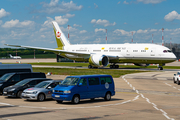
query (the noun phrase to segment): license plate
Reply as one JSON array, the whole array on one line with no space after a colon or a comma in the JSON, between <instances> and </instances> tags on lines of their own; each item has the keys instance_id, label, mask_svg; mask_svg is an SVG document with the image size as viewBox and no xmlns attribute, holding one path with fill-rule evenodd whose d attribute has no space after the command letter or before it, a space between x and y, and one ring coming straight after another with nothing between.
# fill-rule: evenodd
<instances>
[{"instance_id":1,"label":"license plate","mask_svg":"<svg viewBox=\"0 0 180 120\"><path fill-rule=\"evenodd\" d=\"M5 94L7 94L7 92L2 92Z\"/></svg>"},{"instance_id":2,"label":"license plate","mask_svg":"<svg viewBox=\"0 0 180 120\"><path fill-rule=\"evenodd\" d=\"M55 95L55 97L61 97L59 95Z\"/></svg>"}]
</instances>

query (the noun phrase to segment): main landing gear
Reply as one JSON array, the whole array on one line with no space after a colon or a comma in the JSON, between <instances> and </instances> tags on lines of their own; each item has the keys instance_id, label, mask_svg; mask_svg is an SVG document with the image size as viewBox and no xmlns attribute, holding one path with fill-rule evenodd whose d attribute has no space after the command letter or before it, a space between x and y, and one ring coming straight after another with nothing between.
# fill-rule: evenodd
<instances>
[{"instance_id":1,"label":"main landing gear","mask_svg":"<svg viewBox=\"0 0 180 120\"><path fill-rule=\"evenodd\" d=\"M119 65L118 65L112 64L114 65L110 65L111 70L112 69L117 68L119 68Z\"/></svg>"},{"instance_id":2,"label":"main landing gear","mask_svg":"<svg viewBox=\"0 0 180 120\"><path fill-rule=\"evenodd\" d=\"M90 69L94 68L97 69L99 67L93 67L92 65L88 65L89 70Z\"/></svg>"},{"instance_id":3,"label":"main landing gear","mask_svg":"<svg viewBox=\"0 0 180 120\"><path fill-rule=\"evenodd\" d=\"M159 70L163 70L163 67L161 66L158 67Z\"/></svg>"}]
</instances>

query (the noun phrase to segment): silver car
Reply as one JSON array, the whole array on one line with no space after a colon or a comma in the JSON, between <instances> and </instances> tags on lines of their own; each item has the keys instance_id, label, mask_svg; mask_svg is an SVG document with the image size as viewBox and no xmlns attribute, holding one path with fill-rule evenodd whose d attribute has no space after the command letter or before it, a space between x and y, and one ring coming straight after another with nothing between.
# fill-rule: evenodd
<instances>
[{"instance_id":1,"label":"silver car","mask_svg":"<svg viewBox=\"0 0 180 120\"><path fill-rule=\"evenodd\" d=\"M61 83L62 80L50 80L48 81L44 81L38 84L34 87L32 88L28 88L23 91L21 95L21 98L29 100L33 100L44 101L46 99L51 99L52 97L51 98L53 88L57 86L57 85Z\"/></svg>"}]
</instances>

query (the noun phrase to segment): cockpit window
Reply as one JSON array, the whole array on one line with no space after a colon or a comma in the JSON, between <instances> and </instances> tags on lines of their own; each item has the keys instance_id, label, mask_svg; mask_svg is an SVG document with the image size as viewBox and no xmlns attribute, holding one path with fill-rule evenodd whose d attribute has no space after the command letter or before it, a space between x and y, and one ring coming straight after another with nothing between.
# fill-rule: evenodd
<instances>
[{"instance_id":1,"label":"cockpit window","mask_svg":"<svg viewBox=\"0 0 180 120\"><path fill-rule=\"evenodd\" d=\"M171 53L173 51L169 50L163 50L163 53Z\"/></svg>"}]
</instances>

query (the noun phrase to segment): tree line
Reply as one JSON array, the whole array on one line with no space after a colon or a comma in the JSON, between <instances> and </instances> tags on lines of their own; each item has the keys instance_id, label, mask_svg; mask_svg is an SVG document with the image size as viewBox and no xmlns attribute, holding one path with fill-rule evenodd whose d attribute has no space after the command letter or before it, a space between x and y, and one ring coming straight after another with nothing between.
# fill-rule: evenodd
<instances>
[{"instance_id":1,"label":"tree line","mask_svg":"<svg viewBox=\"0 0 180 120\"><path fill-rule=\"evenodd\" d=\"M0 57L8 57L9 55L10 54L14 56L16 56L16 52L18 56L25 55L34 55L34 53L35 51L35 54L52 54L52 52L45 52L40 50L36 50L34 51L34 49L27 49L21 48L17 49L9 48L0 48Z\"/></svg>"}]
</instances>

